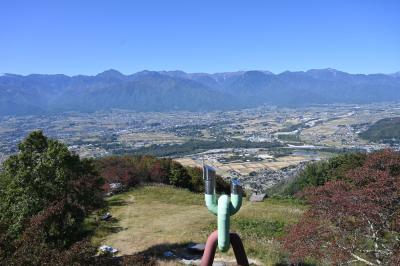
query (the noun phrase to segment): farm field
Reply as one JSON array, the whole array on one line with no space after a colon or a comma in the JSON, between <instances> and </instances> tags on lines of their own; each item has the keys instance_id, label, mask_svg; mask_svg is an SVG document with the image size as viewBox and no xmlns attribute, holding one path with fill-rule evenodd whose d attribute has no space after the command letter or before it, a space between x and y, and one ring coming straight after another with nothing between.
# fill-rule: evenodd
<instances>
[{"instance_id":1,"label":"farm field","mask_svg":"<svg viewBox=\"0 0 400 266\"><path fill-rule=\"evenodd\" d=\"M145 133L129 133L123 134L119 137L119 141L124 144L129 145L137 143L142 143L142 145L158 144L177 143L182 143L186 141L186 139L184 138L175 136L174 134L162 132L147 132Z\"/></svg>"},{"instance_id":2,"label":"farm field","mask_svg":"<svg viewBox=\"0 0 400 266\"><path fill-rule=\"evenodd\" d=\"M214 167L217 171L217 173L223 176L228 176L231 171L235 172L241 175L248 175L249 173L263 169L279 170L280 169L291 165L295 165L303 161L309 160L308 158L301 156L281 156L283 157L276 158L272 161L268 160L259 161L255 162L241 162L221 163L215 160L209 160L205 159L203 162ZM185 157L183 158L174 159L185 166L196 167L202 167L202 160L195 160L191 158Z\"/></svg>"}]
</instances>

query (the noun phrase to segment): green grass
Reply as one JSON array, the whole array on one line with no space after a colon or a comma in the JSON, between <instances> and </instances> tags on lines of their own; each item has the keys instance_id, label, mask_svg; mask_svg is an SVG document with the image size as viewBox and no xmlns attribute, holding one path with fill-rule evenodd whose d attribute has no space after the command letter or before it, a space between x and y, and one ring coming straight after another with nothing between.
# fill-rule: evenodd
<instances>
[{"instance_id":1,"label":"green grass","mask_svg":"<svg viewBox=\"0 0 400 266\"><path fill-rule=\"evenodd\" d=\"M161 185L159 186L146 186L136 189L131 192L135 197L137 201L145 201L149 203L156 202L161 202L167 204L174 204L186 206L187 205L204 205L204 194L193 193L186 189L177 188L165 185ZM113 196L110 200L113 201L123 199L127 197L126 193Z\"/></svg>"},{"instance_id":2,"label":"green grass","mask_svg":"<svg viewBox=\"0 0 400 266\"><path fill-rule=\"evenodd\" d=\"M216 229L216 217L209 212L204 205L204 194L196 194L183 189L178 189L167 186L149 186L139 188L108 198L109 210L114 219L109 222L97 221L98 213L94 213L86 222L87 227L95 231L92 240L96 245L105 244L110 245L120 250L122 254L161 254L168 249L181 247L191 242L204 243L211 232ZM289 226L297 221L307 207L296 201L288 199L268 199L263 202L254 203L244 200L241 210L231 218L231 231L237 232L242 238L249 257L256 260L263 265L272 265L281 262L285 259L285 255L280 248L278 238L284 235ZM217 252L217 258L234 259L233 253L231 248L228 253Z\"/></svg>"},{"instance_id":3,"label":"green grass","mask_svg":"<svg viewBox=\"0 0 400 266\"><path fill-rule=\"evenodd\" d=\"M233 218L233 222L235 225L236 231L240 232L242 236L249 237L269 239L276 237L282 236L284 233L284 226L285 226L284 222L278 221L259 220L253 219Z\"/></svg>"}]
</instances>

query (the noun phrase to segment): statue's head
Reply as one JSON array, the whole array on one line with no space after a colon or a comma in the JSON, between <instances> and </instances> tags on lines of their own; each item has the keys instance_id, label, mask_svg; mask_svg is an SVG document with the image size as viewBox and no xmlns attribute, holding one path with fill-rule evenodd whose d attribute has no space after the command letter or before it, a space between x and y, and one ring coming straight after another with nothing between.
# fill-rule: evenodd
<instances>
[{"instance_id":1,"label":"statue's head","mask_svg":"<svg viewBox=\"0 0 400 266\"><path fill-rule=\"evenodd\" d=\"M205 194L212 195L214 195L216 191L215 192L216 186L215 175L215 169L210 166L206 165L203 165L203 176L205 188Z\"/></svg>"}]
</instances>

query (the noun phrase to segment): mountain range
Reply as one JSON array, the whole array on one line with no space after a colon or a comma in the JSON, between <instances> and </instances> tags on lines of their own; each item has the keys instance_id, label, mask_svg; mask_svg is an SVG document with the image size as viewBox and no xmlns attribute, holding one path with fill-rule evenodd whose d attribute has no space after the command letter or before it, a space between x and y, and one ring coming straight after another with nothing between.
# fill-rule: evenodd
<instances>
[{"instance_id":1,"label":"mountain range","mask_svg":"<svg viewBox=\"0 0 400 266\"><path fill-rule=\"evenodd\" d=\"M13 74L1 74L0 79L0 115L14 115L39 114L69 111L79 111L88 112L115 108L139 111L167 111L182 110L195 111L226 110L254 107L262 105L293 106L316 104L347 103L368 103L388 101L400 101L400 72L392 74L351 74L333 69L314 69L306 71L292 72L288 71L278 74L274 74L268 71L248 71L228 72L211 74L205 73L188 73L181 71L143 71L130 75L125 75L115 70L108 70L94 76L88 76L82 75L70 76L60 74L52 75L33 74L25 76Z\"/></svg>"}]
</instances>

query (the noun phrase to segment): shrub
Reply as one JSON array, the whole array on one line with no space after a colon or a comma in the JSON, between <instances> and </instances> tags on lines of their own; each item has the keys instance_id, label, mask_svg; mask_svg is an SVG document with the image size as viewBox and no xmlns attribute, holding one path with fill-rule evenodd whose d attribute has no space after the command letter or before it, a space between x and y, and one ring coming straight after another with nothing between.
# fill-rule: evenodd
<instances>
[{"instance_id":1,"label":"shrub","mask_svg":"<svg viewBox=\"0 0 400 266\"><path fill-rule=\"evenodd\" d=\"M158 158L151 156L113 156L111 157L107 157L96 160L96 167L100 174L104 179L106 183L103 187L104 191L109 192L109 183L121 183L127 188L136 186L140 184L151 182L152 183L157 183L168 184L183 188L187 188L194 192L204 192L204 185L202 169L198 167L184 167L179 163L170 159ZM221 177L217 175L216 180L216 188L218 192L229 193L230 189L230 184Z\"/></svg>"},{"instance_id":2,"label":"shrub","mask_svg":"<svg viewBox=\"0 0 400 266\"><path fill-rule=\"evenodd\" d=\"M191 186L190 177L188 174L186 169L180 164L174 161L171 164L169 175L169 183L177 187L188 188Z\"/></svg>"},{"instance_id":3,"label":"shrub","mask_svg":"<svg viewBox=\"0 0 400 266\"><path fill-rule=\"evenodd\" d=\"M279 190L283 190L282 195L293 195L303 190L308 187L321 186L325 184L326 182L334 180L341 180L345 178L345 174L351 169L361 166L364 162L366 158L366 154L362 153L350 153L346 154L343 154L332 158L326 161L321 161L312 163L306 166L306 168L302 171L301 171L297 177L289 182L284 188Z\"/></svg>"},{"instance_id":4,"label":"shrub","mask_svg":"<svg viewBox=\"0 0 400 266\"><path fill-rule=\"evenodd\" d=\"M400 153L387 150L367 155L362 166L346 171L344 179L328 181L324 185L307 189L303 194L311 206L299 223L292 228L284 241L284 245L291 255L292 262L303 261L310 257L321 262L328 262L332 264L344 264L354 260L372 265L378 264L389 265L393 262L398 261L399 248L398 239L400 235Z\"/></svg>"}]
</instances>

